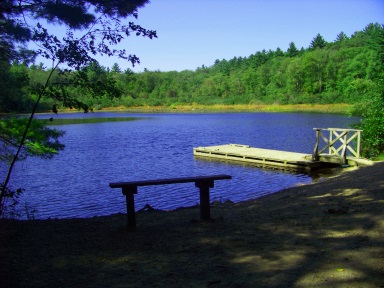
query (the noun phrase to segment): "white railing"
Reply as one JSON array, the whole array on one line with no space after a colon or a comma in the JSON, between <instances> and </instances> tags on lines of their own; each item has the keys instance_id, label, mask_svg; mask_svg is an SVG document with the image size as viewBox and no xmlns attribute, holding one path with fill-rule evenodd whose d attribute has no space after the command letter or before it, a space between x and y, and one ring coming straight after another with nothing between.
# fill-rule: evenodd
<instances>
[{"instance_id":1,"label":"white railing","mask_svg":"<svg viewBox=\"0 0 384 288\"><path fill-rule=\"evenodd\" d=\"M360 150L361 134L362 130L352 129L326 128L313 128L316 132L316 143L312 157L313 161L318 161L321 155L328 149L328 155L333 156L337 156L340 160L341 164L347 164L347 154L355 157L360 158ZM325 145L323 148L319 149L321 139L325 141Z\"/></svg>"}]
</instances>

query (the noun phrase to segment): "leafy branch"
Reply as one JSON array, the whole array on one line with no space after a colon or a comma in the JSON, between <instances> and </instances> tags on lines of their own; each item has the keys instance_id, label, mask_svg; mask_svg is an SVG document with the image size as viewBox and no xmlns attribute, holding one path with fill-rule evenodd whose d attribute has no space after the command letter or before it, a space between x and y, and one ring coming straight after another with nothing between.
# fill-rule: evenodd
<instances>
[{"instance_id":1,"label":"leafy branch","mask_svg":"<svg viewBox=\"0 0 384 288\"><path fill-rule=\"evenodd\" d=\"M1 41L1 50L7 52L7 60L15 59L17 52L15 48L15 43L26 43L32 40L39 48L33 53L52 61L52 67L44 84L35 91L37 98L18 143L4 182L1 186L0 203L0 216L4 213L4 200L6 196L10 195L8 186L14 166L25 147L32 154L39 151L44 155L49 155L61 146L46 148L33 141L29 141L28 135L39 104L43 96L67 98L63 89L51 88L51 78L61 65L67 65L69 69L80 70L90 63L97 61L91 56L99 55L114 56L129 61L133 65L140 62L136 55L127 54L125 49L115 49L111 48L133 33L137 36L142 36L152 39L157 37L156 31L148 30L131 22L123 26L119 18L125 18L131 15L137 19L137 8L142 7L148 0L124 1L120 0L116 1L96 0L83 1L69 0L33 0L29 1L15 0L9 0L0 5L0 17L5 20L0 23L1 36L6 36L9 41ZM40 22L32 29L27 20L44 19L48 22L67 26L66 36L60 40L55 34L51 34ZM81 106L86 110L87 106L74 99L70 99L63 104ZM81 37L77 37L72 31L74 29L85 31ZM16 147L16 143L13 139L3 143ZM101 93L100 87L88 87L96 93ZM118 91L114 91L111 95L118 96ZM87 85L86 81L79 82ZM106 88L111 87L107 82ZM55 105L52 109L56 112ZM8 42L12 44L7 46Z\"/></svg>"}]
</instances>

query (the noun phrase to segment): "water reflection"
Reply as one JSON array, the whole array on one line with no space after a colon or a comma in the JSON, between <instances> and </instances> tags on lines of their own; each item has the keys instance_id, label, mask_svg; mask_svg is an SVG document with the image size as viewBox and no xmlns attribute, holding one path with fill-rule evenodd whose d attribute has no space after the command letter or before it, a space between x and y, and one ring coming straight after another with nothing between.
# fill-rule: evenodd
<instances>
[{"instance_id":1,"label":"water reflection","mask_svg":"<svg viewBox=\"0 0 384 288\"><path fill-rule=\"evenodd\" d=\"M142 119L143 118L133 117L111 117L89 118L55 118L51 117L49 118L39 118L43 121L48 125L56 126L63 125L85 124L105 123L106 122L122 122L133 121Z\"/></svg>"}]
</instances>

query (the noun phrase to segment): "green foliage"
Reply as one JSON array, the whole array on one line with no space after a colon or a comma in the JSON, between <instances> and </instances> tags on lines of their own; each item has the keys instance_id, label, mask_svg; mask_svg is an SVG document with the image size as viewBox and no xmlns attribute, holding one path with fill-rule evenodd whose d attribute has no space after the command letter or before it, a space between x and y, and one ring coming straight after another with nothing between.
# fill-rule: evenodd
<instances>
[{"instance_id":1,"label":"green foliage","mask_svg":"<svg viewBox=\"0 0 384 288\"><path fill-rule=\"evenodd\" d=\"M292 41L285 53L280 49L259 51L247 57L235 57L229 60L216 60L211 67L200 67L193 71L170 72L150 71L135 74L131 70L121 71L119 63L115 63L111 69L102 66L92 61L77 72L56 71L52 76L52 87L47 89L47 97L43 99L40 106L40 110L50 110L55 104L58 108L65 107L87 110L121 105L128 106L159 105L169 106L175 103L191 104L196 103L202 104L219 103L238 104L261 103L300 104L359 103L376 84L378 78L383 77L381 57L383 44L383 26L378 24L369 24L364 30L355 32L350 38L342 32L337 35L335 42L326 43L320 34L314 38L309 48L299 50ZM30 82L20 95L23 100L17 102L21 111L27 109L50 71L40 65L27 68L24 64L23 69L19 67L14 71L22 71L26 69Z\"/></svg>"},{"instance_id":2,"label":"green foliage","mask_svg":"<svg viewBox=\"0 0 384 288\"><path fill-rule=\"evenodd\" d=\"M36 156L44 158L51 158L59 152L59 151L64 149L64 145L59 142L59 138L63 136L65 132L47 127L42 121L37 120L33 120L30 128L28 132L23 150L19 156L19 160L23 160L28 156ZM14 155L16 149L21 140L21 138L27 124L28 119L23 117L21 118L12 117L0 120L0 142L1 148L0 157L0 161L5 162L10 162Z\"/></svg>"},{"instance_id":3,"label":"green foliage","mask_svg":"<svg viewBox=\"0 0 384 288\"><path fill-rule=\"evenodd\" d=\"M327 42L324 39L320 34L316 34L318 35L312 40L310 45L310 49L314 50L317 49L322 49L326 46Z\"/></svg>"},{"instance_id":4,"label":"green foliage","mask_svg":"<svg viewBox=\"0 0 384 288\"><path fill-rule=\"evenodd\" d=\"M371 50L367 55L369 55L368 65L366 66L364 79L355 78L353 88L361 93L363 96L357 106L363 117L362 123L358 127L363 130L362 145L362 152L365 157L382 159L384 154L384 76L384 32L383 25L371 24L364 29L365 34L360 35L361 39L365 36L367 45Z\"/></svg>"},{"instance_id":5,"label":"green foliage","mask_svg":"<svg viewBox=\"0 0 384 288\"><path fill-rule=\"evenodd\" d=\"M34 104L45 98L39 109L56 106L72 107L88 111L88 96L113 98L121 96L121 88L116 83L115 77L105 77L110 71L101 71L104 67L95 67L98 65L92 57L97 54L111 56L116 56L120 59L131 62L133 66L140 61L136 55L128 55L124 49L113 49L112 46L119 44L121 40L132 35L141 36L152 39L157 37L156 31L146 29L134 23L120 20L129 16L138 17L137 9L149 2L148 0L118 1L95 0L89 1L29 1L5 0L0 5L0 39L6 39L0 42L1 61L0 66L0 76L5 75L1 84L0 88L7 87L3 93L0 92L0 112L29 111L38 109ZM37 54L52 61L52 69L46 70L41 66L32 65L29 71L21 71L21 66L16 63L22 63L25 69ZM63 25L68 28L65 36L61 39L55 35L55 29L50 30L39 23L31 25L28 21L38 21L43 19L49 23ZM34 41L39 48L35 51L28 51L24 48L29 41ZM78 70L78 73L57 69L61 63L72 69ZM115 74L121 73L120 68L116 62L111 72ZM27 81L28 91L15 89L23 86ZM17 61L10 69L6 67L11 61ZM72 31L81 30L85 33L80 36ZM78 95L85 95L85 102L80 101ZM21 76L29 76L29 80Z\"/></svg>"},{"instance_id":6,"label":"green foliage","mask_svg":"<svg viewBox=\"0 0 384 288\"><path fill-rule=\"evenodd\" d=\"M12 190L7 187L4 187L4 183L0 183L0 189L4 191L4 197L3 195L4 200L1 204L0 210L2 211L2 215L0 215L4 218L7 217L12 218L16 218L22 216L16 211L16 207L19 203L19 199L21 195L24 191L25 190L21 188L14 190Z\"/></svg>"},{"instance_id":7,"label":"green foliage","mask_svg":"<svg viewBox=\"0 0 384 288\"><path fill-rule=\"evenodd\" d=\"M126 54L126 49L114 49L122 40L132 34L152 39L157 37L156 31L148 30L132 22L120 21L129 16L138 17L137 9L150 1L146 0L118 1L93 0L89 1L56 0L34 1L3 0L0 5L0 76L2 80L0 84L0 112L12 112L30 108L30 117L26 119L9 118L0 121L0 143L3 148L0 155L2 161L9 162L9 169L1 188L0 201L0 216L5 210L5 199L12 194L7 187L16 161L29 155L49 158L63 147L56 139L63 134L59 131L45 127L42 122L33 121L34 115L38 110L38 106L43 97L52 101L52 111L58 113L58 103L66 107L82 109L88 111L87 99L79 99L78 95L83 95L85 91L92 96L110 100L121 95L121 90L116 84L115 76L104 72L92 57L97 54L117 57L133 64L139 63L139 58L135 55ZM52 61L52 69L44 71L43 67L30 66L32 76L28 75L27 65L33 61L36 54ZM54 24L64 25L67 29L66 35L61 39L57 37L55 29L49 29L41 24L41 20ZM30 52L25 48L32 40L39 49ZM58 69L62 63L77 72ZM113 68L113 74L121 72L117 64ZM24 105L24 99L32 100L32 106ZM84 33L80 37L73 30L80 30ZM13 67L8 65L14 61ZM23 67L17 64L24 63Z\"/></svg>"},{"instance_id":8,"label":"green foliage","mask_svg":"<svg viewBox=\"0 0 384 288\"><path fill-rule=\"evenodd\" d=\"M378 95L369 100L365 107L363 115L363 119L359 127L359 128L363 130L362 143L362 152L365 157L370 158L376 158L384 154L384 94Z\"/></svg>"},{"instance_id":9,"label":"green foliage","mask_svg":"<svg viewBox=\"0 0 384 288\"><path fill-rule=\"evenodd\" d=\"M32 40L36 42L41 49L31 52L32 56L38 54L54 61L58 61L77 68L89 63L92 58L89 54L115 55L122 59L128 60L133 64L140 61L135 55L126 55L126 50L111 49L112 45L119 43L124 38L133 34L151 38L156 37L156 32L144 28L131 22L126 25L122 25L120 19L130 16L138 17L137 9L144 6L149 0L114 1L98 0L73 1L69 0L58 1L54 0L34 1L2 0L0 6L0 35L0 54L2 58L10 60L23 58L30 60L25 50L16 49L19 44L23 45ZM49 31L39 23L31 25L28 21L38 21L44 20L52 24L64 25L69 28L66 36L61 40ZM89 30L86 34L79 38L74 35L73 30Z\"/></svg>"},{"instance_id":10,"label":"green foliage","mask_svg":"<svg viewBox=\"0 0 384 288\"><path fill-rule=\"evenodd\" d=\"M247 104L251 103L270 104L314 104L347 103L354 104L362 109L355 109L355 113L360 114L364 111L369 111L364 103L371 103L373 91L377 91L378 80L383 78L383 45L384 33L383 25L372 23L349 37L342 32L337 35L334 42L326 42L319 33L313 40L308 49L297 49L292 41L285 53L280 49L259 51L247 57L235 57L229 60L216 60L211 67L202 66L193 71L170 72L150 71L135 74L131 70L121 71L119 63L115 63L111 70L92 61L77 72L57 71L52 75L52 87L47 88L47 96L40 105L41 110L64 107L71 107L84 110L97 109L113 106L145 106L157 105L172 106L184 104ZM30 66L14 63L3 74L10 79L21 79L13 82L28 83L21 80L29 78L29 83L18 91L19 98L15 109L20 111L28 109L50 71L39 65ZM368 119L371 114L366 113L364 117Z\"/></svg>"},{"instance_id":11,"label":"green foliage","mask_svg":"<svg viewBox=\"0 0 384 288\"><path fill-rule=\"evenodd\" d=\"M286 53L286 56L291 57L297 56L299 55L299 51L296 47L294 43L295 42L291 42L289 45L289 47Z\"/></svg>"},{"instance_id":12,"label":"green foliage","mask_svg":"<svg viewBox=\"0 0 384 288\"><path fill-rule=\"evenodd\" d=\"M15 111L24 112L26 108L30 106L32 101L28 94L26 90L29 84L28 67L23 64L19 64L16 62L11 65L6 61L0 61L0 112L13 112Z\"/></svg>"},{"instance_id":13,"label":"green foliage","mask_svg":"<svg viewBox=\"0 0 384 288\"><path fill-rule=\"evenodd\" d=\"M347 39L348 39L348 36L343 32L341 32L337 35L336 40L335 42L338 43L342 42Z\"/></svg>"},{"instance_id":14,"label":"green foliage","mask_svg":"<svg viewBox=\"0 0 384 288\"><path fill-rule=\"evenodd\" d=\"M17 160L22 160L29 156L35 156L43 158L50 158L57 154L59 151L64 149L64 145L59 142L59 138L63 136L64 132L44 126L46 125L42 121L34 120L32 122L25 139L25 142L22 149L18 155ZM26 118L8 117L6 118L0 119L0 161L2 162L11 164L14 159L16 154L28 121ZM16 217L20 216L16 211L16 207L19 203L19 196L25 191L21 188L15 190L11 189L5 185L5 182L1 182L0 185L1 192L0 211L1 211L0 216L5 217ZM28 219L33 218L33 209L25 207Z\"/></svg>"}]
</instances>

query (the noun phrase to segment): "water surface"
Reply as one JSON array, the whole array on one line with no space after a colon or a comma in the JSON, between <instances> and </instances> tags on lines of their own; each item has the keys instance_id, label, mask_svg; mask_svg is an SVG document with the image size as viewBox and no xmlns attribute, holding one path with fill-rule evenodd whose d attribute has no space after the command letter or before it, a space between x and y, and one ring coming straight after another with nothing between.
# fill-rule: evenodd
<instances>
[{"instance_id":1,"label":"water surface","mask_svg":"<svg viewBox=\"0 0 384 288\"><path fill-rule=\"evenodd\" d=\"M211 200L224 201L228 199L235 202L252 199L290 187L311 182L315 175L260 168L251 165L198 159L193 156L193 147L234 143L248 145L259 148L274 149L311 154L315 143L314 127L321 128L333 127L346 128L352 123L356 123L358 119L335 115L296 113L225 113L203 114L153 114L101 113L83 114L59 114L59 119L74 118L106 118L103 122L55 126L66 132L61 142L66 146L65 150L51 160L31 158L17 164L11 183L14 188L22 187L26 190L21 200L37 210L35 217L41 219L101 216L121 212L125 213L125 199L119 189L112 189L107 185L111 182L216 174L228 174L233 176L233 180L215 181L215 188L211 190ZM139 187L139 192L136 196L136 209L143 208L146 203L157 209L171 210L179 207L195 205L199 202L199 194L193 183L160 186ZM111 121L107 118L124 118L131 120L133 116L137 121Z\"/></svg>"}]
</instances>

